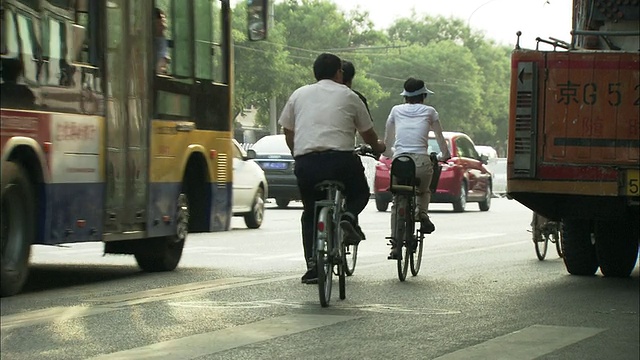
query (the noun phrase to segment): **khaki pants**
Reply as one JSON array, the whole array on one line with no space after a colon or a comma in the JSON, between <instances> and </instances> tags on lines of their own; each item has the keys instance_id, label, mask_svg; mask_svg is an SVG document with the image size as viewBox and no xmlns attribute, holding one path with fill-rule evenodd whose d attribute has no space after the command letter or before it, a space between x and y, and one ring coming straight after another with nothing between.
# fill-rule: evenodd
<instances>
[{"instance_id":1,"label":"khaki pants","mask_svg":"<svg viewBox=\"0 0 640 360\"><path fill-rule=\"evenodd\" d=\"M414 161L416 168L416 177L420 179L420 184L416 190L417 194L416 199L416 212L415 216L416 220L419 220L421 214L427 214L430 201L431 193L429 187L433 173L433 165L429 155L425 154L403 154L405 155L409 155ZM394 233L396 199L394 198L391 210L391 221L392 237L396 237ZM400 206L404 206L406 204L397 204Z\"/></svg>"}]
</instances>

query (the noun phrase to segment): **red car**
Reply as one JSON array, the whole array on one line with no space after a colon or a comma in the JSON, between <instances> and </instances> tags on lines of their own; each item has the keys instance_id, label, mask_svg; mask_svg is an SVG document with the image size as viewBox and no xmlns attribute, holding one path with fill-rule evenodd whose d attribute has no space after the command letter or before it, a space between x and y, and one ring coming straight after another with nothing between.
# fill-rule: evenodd
<instances>
[{"instance_id":1,"label":"red car","mask_svg":"<svg viewBox=\"0 0 640 360\"><path fill-rule=\"evenodd\" d=\"M442 164L442 169L436 193L431 195L431 203L452 203L454 212L464 212L467 202L478 202L480 211L488 211L491 205L492 191L492 175L486 166L488 158L484 155L480 156L476 150L473 142L466 134L458 132L443 132L452 157L446 163ZM391 159L382 155L376 165L376 171L374 181L374 194L378 211L386 211L393 195L389 192L389 172L391 164ZM431 132L429 142L429 152L439 153L440 149L433 133Z\"/></svg>"}]
</instances>

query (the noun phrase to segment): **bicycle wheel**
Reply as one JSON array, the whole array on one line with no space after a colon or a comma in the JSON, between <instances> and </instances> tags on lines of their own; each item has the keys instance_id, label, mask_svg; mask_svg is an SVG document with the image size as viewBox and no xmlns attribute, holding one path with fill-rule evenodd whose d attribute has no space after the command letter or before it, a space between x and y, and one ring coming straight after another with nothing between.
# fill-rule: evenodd
<instances>
[{"instance_id":1,"label":"bicycle wheel","mask_svg":"<svg viewBox=\"0 0 640 360\"><path fill-rule=\"evenodd\" d=\"M560 223L558 223L553 234L553 238L556 246L556 250L559 257L562 258L564 257L564 254L562 250L562 233Z\"/></svg>"},{"instance_id":2,"label":"bicycle wheel","mask_svg":"<svg viewBox=\"0 0 640 360\"><path fill-rule=\"evenodd\" d=\"M336 252L335 256L332 256L336 271L339 281L339 298L343 301L346 297L346 275L347 264L346 257L347 259L346 251L347 247L344 243L344 234L340 226L335 227L334 239L335 243L334 244L333 251ZM337 217L335 223L339 223ZM355 268L355 261L353 264Z\"/></svg>"},{"instance_id":3,"label":"bicycle wheel","mask_svg":"<svg viewBox=\"0 0 640 360\"><path fill-rule=\"evenodd\" d=\"M413 276L417 276L420 269L422 257L423 250L423 246L424 242L423 243L424 235L418 231L414 236L413 251L410 260L410 264L411 272Z\"/></svg>"},{"instance_id":4,"label":"bicycle wheel","mask_svg":"<svg viewBox=\"0 0 640 360\"><path fill-rule=\"evenodd\" d=\"M537 257L540 260L544 260L547 252L548 238L549 237L542 234L541 226L543 225L540 216L534 213L532 223L532 239L534 243Z\"/></svg>"},{"instance_id":5,"label":"bicycle wheel","mask_svg":"<svg viewBox=\"0 0 640 360\"><path fill-rule=\"evenodd\" d=\"M333 270L331 254L333 242L332 221L332 213L328 207L323 207L319 213L316 228L316 262L318 281L319 298L322 307L328 307L331 296Z\"/></svg>"},{"instance_id":6,"label":"bicycle wheel","mask_svg":"<svg viewBox=\"0 0 640 360\"><path fill-rule=\"evenodd\" d=\"M358 245L343 245L343 251L342 253L343 257L344 271L347 276L352 276L355 270L356 263L357 261Z\"/></svg>"},{"instance_id":7,"label":"bicycle wheel","mask_svg":"<svg viewBox=\"0 0 640 360\"><path fill-rule=\"evenodd\" d=\"M410 236L414 235L410 232L409 233L410 227L407 220L410 220L409 209L406 205L406 199L402 196L398 196L399 200L396 206L396 223L395 240L400 250L400 254L402 254L397 260L397 267L398 277L400 281L405 281L408 269L410 253L407 251L408 249L406 240L408 235ZM404 251L402 251L402 247L404 247Z\"/></svg>"}]
</instances>

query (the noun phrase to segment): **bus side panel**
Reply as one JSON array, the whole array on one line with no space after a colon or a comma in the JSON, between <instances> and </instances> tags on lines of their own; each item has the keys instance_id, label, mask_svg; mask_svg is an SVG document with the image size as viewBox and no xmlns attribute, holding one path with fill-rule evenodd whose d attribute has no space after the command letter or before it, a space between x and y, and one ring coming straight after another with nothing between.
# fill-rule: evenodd
<instances>
[{"instance_id":1,"label":"bus side panel","mask_svg":"<svg viewBox=\"0 0 640 360\"><path fill-rule=\"evenodd\" d=\"M91 241L98 241L102 240L104 199L104 166L103 140L104 118L95 116L86 116L62 114L52 114L51 119L51 138L50 155L51 182L46 187L47 198L51 208L51 228L48 243L57 243Z\"/></svg>"},{"instance_id":2,"label":"bus side panel","mask_svg":"<svg viewBox=\"0 0 640 360\"><path fill-rule=\"evenodd\" d=\"M193 123L177 121L154 120L152 124L151 137L151 161L149 171L150 186L149 201L148 227L149 237L171 235L173 230L169 227L161 225L163 216L175 214L176 201L186 175L188 161L193 158L204 159L205 184L199 193L197 201L204 201L203 205L197 209L203 212L204 222L203 227L208 231L224 231L230 229L231 211L232 168L229 162L233 159L230 154L231 148L230 133L202 130L178 131L181 126L193 126ZM191 204L192 210L195 210L195 204Z\"/></svg>"},{"instance_id":3,"label":"bus side panel","mask_svg":"<svg viewBox=\"0 0 640 360\"><path fill-rule=\"evenodd\" d=\"M43 177L31 179L36 183L38 196L37 235L34 242L40 244L49 242L51 223L51 208L48 195L50 178L48 155L44 154L43 145L51 140L50 127L50 114L39 112L18 111L2 109L0 113L0 149L3 160L15 160L25 158L21 153L25 148L31 149L39 159L36 164L30 166L39 167Z\"/></svg>"}]
</instances>

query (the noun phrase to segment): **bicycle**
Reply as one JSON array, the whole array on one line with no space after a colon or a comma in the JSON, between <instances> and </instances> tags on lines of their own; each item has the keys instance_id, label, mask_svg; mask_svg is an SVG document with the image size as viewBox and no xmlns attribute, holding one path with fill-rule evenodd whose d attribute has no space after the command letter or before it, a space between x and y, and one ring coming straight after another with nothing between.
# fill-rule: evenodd
<instances>
[{"instance_id":1,"label":"bicycle","mask_svg":"<svg viewBox=\"0 0 640 360\"><path fill-rule=\"evenodd\" d=\"M415 225L419 220L416 215L416 189L420 184L420 178L416 177L415 163L409 155L399 155L392 161L390 175L390 189L394 198L394 209L395 221L393 228L392 236L385 238L390 240L390 245L399 247L397 262L397 273L400 281L405 281L409 267L413 276L417 276L421 265L425 234L421 231L420 226ZM435 191L439 179L440 167L435 153L431 153L430 157L433 165L434 171L430 186L431 192ZM404 255L402 250L404 247Z\"/></svg>"},{"instance_id":2,"label":"bicycle","mask_svg":"<svg viewBox=\"0 0 640 360\"><path fill-rule=\"evenodd\" d=\"M555 245L557 253L561 259L564 255L562 249L562 239L561 222L552 221L541 215L534 212L531 224L532 239L534 243L536 253L538 260L544 260L546 256L549 241Z\"/></svg>"},{"instance_id":3,"label":"bicycle","mask_svg":"<svg viewBox=\"0 0 640 360\"><path fill-rule=\"evenodd\" d=\"M326 180L316 185L317 190L325 191L326 195L323 200L316 201L315 208L316 228L313 251L315 264L317 271L320 303L322 307L328 307L331 298L333 275L339 276L339 296L342 301L346 298L346 276L351 276L355 270L358 245L352 245L344 243L344 235L339 223L345 211L344 186L343 182L332 180ZM358 155L375 157L371 148L367 146L359 146L353 152Z\"/></svg>"}]
</instances>

